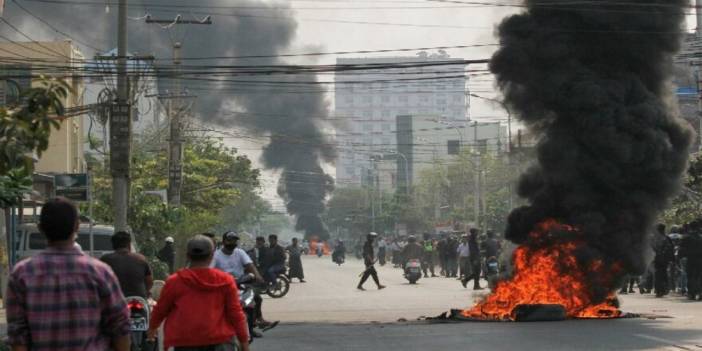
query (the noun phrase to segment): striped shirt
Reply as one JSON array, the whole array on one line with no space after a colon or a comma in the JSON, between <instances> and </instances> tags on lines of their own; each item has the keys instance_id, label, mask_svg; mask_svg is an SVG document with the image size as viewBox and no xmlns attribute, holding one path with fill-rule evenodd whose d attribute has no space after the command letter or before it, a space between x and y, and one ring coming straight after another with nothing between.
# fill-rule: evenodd
<instances>
[{"instance_id":1,"label":"striped shirt","mask_svg":"<svg viewBox=\"0 0 702 351\"><path fill-rule=\"evenodd\" d=\"M117 279L109 266L84 254L76 248L64 249L50 248L33 257L18 263L14 268L9 280L6 299L9 345L28 345L30 350L108 350L113 339L129 334L128 310Z\"/></svg>"}]
</instances>

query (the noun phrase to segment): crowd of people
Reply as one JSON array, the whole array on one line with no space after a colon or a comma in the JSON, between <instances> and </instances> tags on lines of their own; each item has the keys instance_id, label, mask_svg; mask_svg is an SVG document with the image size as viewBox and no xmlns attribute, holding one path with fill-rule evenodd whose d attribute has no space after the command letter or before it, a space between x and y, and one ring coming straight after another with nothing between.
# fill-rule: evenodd
<instances>
[{"instance_id":1,"label":"crowd of people","mask_svg":"<svg viewBox=\"0 0 702 351\"><path fill-rule=\"evenodd\" d=\"M77 206L62 197L45 202L40 213L38 227L47 240L47 249L16 264L9 278L5 301L8 326L8 342L13 350L130 350L130 314L126 297L150 298L154 282L152 270L145 257L132 251L132 236L125 231L116 232L111 238L114 251L97 260L84 253L76 241L80 221ZM257 293L254 316L247 318L240 304L237 282L250 274L256 283L265 284L277 274L286 270L287 254L290 258L291 276L305 281L296 240L286 249L279 245L275 235L257 238L255 247L247 252L238 247L240 238L235 232L225 232L219 244L214 233L204 233L191 238L186 245L187 267L176 271L174 241L170 236L157 256L169 266L171 273L161 289L150 320L147 334L150 341L155 338L163 322L164 348L178 351L213 350L221 351L234 350L237 340L242 351L248 350L253 337L262 337L255 327L265 331L276 326L278 322L268 322L263 318L261 297Z\"/></svg>"},{"instance_id":2,"label":"crowd of people","mask_svg":"<svg viewBox=\"0 0 702 351\"><path fill-rule=\"evenodd\" d=\"M634 293L636 287L641 294L653 293L657 297L662 297L674 292L684 296L693 301L702 299L702 219L682 226L675 226L668 232L663 224L658 225L651 241L654 256L644 275L627 277L619 292L621 294Z\"/></svg>"},{"instance_id":3,"label":"crowd of people","mask_svg":"<svg viewBox=\"0 0 702 351\"><path fill-rule=\"evenodd\" d=\"M355 247L356 256L364 261L366 267L358 286L358 290L364 290L363 285L368 278L372 277L379 289L385 288L379 281L374 265L384 266L389 263L399 269L404 269L409 260L420 260L424 278L440 276L460 280L464 288L472 281L474 290L480 290L484 288L480 284L481 279L486 279L490 285L496 281L498 273L498 264L502 250L502 242L493 231L487 231L483 236L477 228L472 228L467 232L456 231L450 233L434 234L424 233L421 239L414 235L387 237L380 236L376 233L370 233L363 241L359 241ZM346 249L343 241L338 241L333 255L337 254L339 247L343 247L344 254Z\"/></svg>"}]
</instances>

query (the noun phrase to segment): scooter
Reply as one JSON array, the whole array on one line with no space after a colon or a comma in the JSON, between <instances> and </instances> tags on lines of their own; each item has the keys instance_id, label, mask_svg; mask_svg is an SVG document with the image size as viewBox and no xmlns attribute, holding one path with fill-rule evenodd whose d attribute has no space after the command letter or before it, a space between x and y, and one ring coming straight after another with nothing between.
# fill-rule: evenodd
<instances>
[{"instance_id":1,"label":"scooter","mask_svg":"<svg viewBox=\"0 0 702 351\"><path fill-rule=\"evenodd\" d=\"M421 262L419 259L411 259L406 263L404 277L408 280L410 284L415 284L422 277Z\"/></svg>"},{"instance_id":2,"label":"scooter","mask_svg":"<svg viewBox=\"0 0 702 351\"><path fill-rule=\"evenodd\" d=\"M157 342L147 341L147 334L150 318L150 307L147 300L138 296L131 296L126 298L127 304L129 311L129 320L131 336L131 351L148 351L156 349Z\"/></svg>"},{"instance_id":3,"label":"scooter","mask_svg":"<svg viewBox=\"0 0 702 351\"><path fill-rule=\"evenodd\" d=\"M345 261L345 254L342 252L337 251L335 250L332 255L333 262L339 265L339 266L343 264Z\"/></svg>"}]
</instances>

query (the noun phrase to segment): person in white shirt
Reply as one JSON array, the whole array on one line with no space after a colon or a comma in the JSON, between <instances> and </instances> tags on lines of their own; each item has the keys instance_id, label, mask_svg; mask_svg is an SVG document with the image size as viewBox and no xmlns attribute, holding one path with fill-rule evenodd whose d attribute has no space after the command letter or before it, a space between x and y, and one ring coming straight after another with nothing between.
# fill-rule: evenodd
<instances>
[{"instance_id":1,"label":"person in white shirt","mask_svg":"<svg viewBox=\"0 0 702 351\"><path fill-rule=\"evenodd\" d=\"M461 244L458 247L457 251L459 259L460 275L462 284L465 288L467 284L468 280L472 274L471 264L470 257L470 248L467 235L463 235Z\"/></svg>"},{"instance_id":2,"label":"person in white shirt","mask_svg":"<svg viewBox=\"0 0 702 351\"><path fill-rule=\"evenodd\" d=\"M215 252L211 267L218 269L233 275L238 282L244 275L249 273L253 274L257 282L262 283L264 280L254 265L252 260L246 252L238 247L239 237L235 232L230 231L223 234L222 247ZM264 329L264 331L278 325L277 321L272 323L265 320L262 315L262 299L259 294L255 294L256 316L258 326ZM259 337L262 335L254 331L252 334L255 337Z\"/></svg>"}]
</instances>

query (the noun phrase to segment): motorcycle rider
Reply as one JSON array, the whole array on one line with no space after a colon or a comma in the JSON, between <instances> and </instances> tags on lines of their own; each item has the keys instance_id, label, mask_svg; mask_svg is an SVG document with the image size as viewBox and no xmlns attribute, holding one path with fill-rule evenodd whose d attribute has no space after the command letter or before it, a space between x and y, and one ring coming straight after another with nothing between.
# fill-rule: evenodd
<instances>
[{"instance_id":1,"label":"motorcycle rider","mask_svg":"<svg viewBox=\"0 0 702 351\"><path fill-rule=\"evenodd\" d=\"M268 236L269 241L269 245L265 261L266 261L266 265L265 277L266 281L270 283L275 282L277 275L285 272L285 268L286 258L285 249L278 244L278 240L277 235L272 234Z\"/></svg>"},{"instance_id":2,"label":"motorcycle rider","mask_svg":"<svg viewBox=\"0 0 702 351\"><path fill-rule=\"evenodd\" d=\"M345 259L346 249L343 240L338 240L338 242L332 254L333 263L334 262L338 264L342 263Z\"/></svg>"},{"instance_id":3,"label":"motorcycle rider","mask_svg":"<svg viewBox=\"0 0 702 351\"><path fill-rule=\"evenodd\" d=\"M373 242L377 236L376 232L372 232L367 235L365 244L363 246L363 257L366 268L358 285L357 286L358 290L364 291L363 285L369 277L372 277L378 288L378 290L384 289L386 287L384 285L380 284L377 272L374 267L375 262L374 255L374 251Z\"/></svg>"},{"instance_id":4,"label":"motorcycle rider","mask_svg":"<svg viewBox=\"0 0 702 351\"><path fill-rule=\"evenodd\" d=\"M211 267L216 268L232 275L239 281L247 274L253 274L255 278L256 282L262 283L264 280L259 273L248 254L238 247L239 237L234 231L229 231L224 233L222 241L222 247L215 252ZM271 323L264 319L262 313L262 299L260 294L256 293L254 299L256 306L255 317L256 323L259 327L264 329L274 327L278 322ZM261 333L253 332L252 337L261 337Z\"/></svg>"},{"instance_id":5,"label":"motorcycle rider","mask_svg":"<svg viewBox=\"0 0 702 351\"><path fill-rule=\"evenodd\" d=\"M118 279L124 296L138 296L145 299L150 295L150 291L153 285L153 281L152 271L146 259L143 255L131 252L131 235L124 231L119 231L113 235L111 239L114 252L101 257L100 260L110 266Z\"/></svg>"},{"instance_id":6,"label":"motorcycle rider","mask_svg":"<svg viewBox=\"0 0 702 351\"><path fill-rule=\"evenodd\" d=\"M406 267L408 262L411 260L421 260L424 253L424 249L421 245L417 243L416 237L413 235L408 236L408 243L404 248L402 252L403 262L403 267Z\"/></svg>"}]
</instances>

